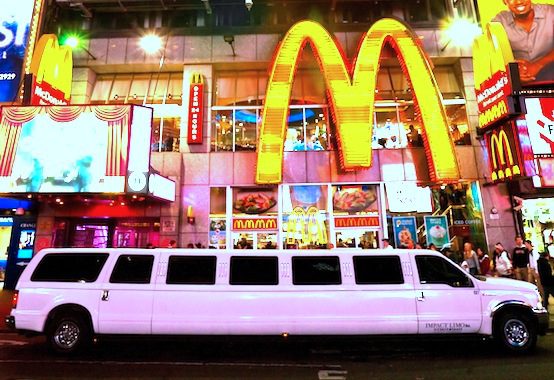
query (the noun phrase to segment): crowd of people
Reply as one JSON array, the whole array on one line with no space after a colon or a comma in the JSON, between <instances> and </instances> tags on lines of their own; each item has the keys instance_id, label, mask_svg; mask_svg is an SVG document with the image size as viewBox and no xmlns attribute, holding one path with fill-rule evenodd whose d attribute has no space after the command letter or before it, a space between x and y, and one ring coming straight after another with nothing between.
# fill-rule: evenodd
<instances>
[{"instance_id":1,"label":"crowd of people","mask_svg":"<svg viewBox=\"0 0 554 380\"><path fill-rule=\"evenodd\" d=\"M540 253L537 251L530 240L523 240L522 236L518 235L515 238L515 246L511 252L506 249L500 241L496 243L491 257L480 247L473 248L472 243L466 242L462 253L457 258L455 253L447 252L445 254L460 265L465 270L474 275L479 275L511 278L532 283L537 286L542 296L544 306L548 307L548 299L550 295L554 295L554 277L552 273L552 268L550 264L550 257L547 251Z\"/></svg>"}]
</instances>

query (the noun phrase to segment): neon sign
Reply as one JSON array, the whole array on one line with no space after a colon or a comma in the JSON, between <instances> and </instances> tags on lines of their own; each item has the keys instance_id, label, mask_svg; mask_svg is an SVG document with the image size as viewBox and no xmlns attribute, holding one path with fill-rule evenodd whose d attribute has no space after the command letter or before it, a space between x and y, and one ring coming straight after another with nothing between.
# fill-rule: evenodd
<instances>
[{"instance_id":1,"label":"neon sign","mask_svg":"<svg viewBox=\"0 0 554 380\"><path fill-rule=\"evenodd\" d=\"M375 95L379 58L385 44L390 44L397 53L404 75L408 77L414 93L414 100L424 128L423 135L431 181L457 180L460 176L453 145L449 135L448 124L442 102L442 98L428 60L416 36L407 25L397 20L386 18L378 21L371 27L361 42L353 70L348 69L344 58L334 39L324 27L314 21L302 21L292 26L283 39L277 51L267 88L260 134L256 174L256 183L280 183L282 179L283 150L292 84L300 53L306 43L310 42L323 72L328 92L330 106L337 128L341 169L348 171L370 167L372 163L372 153L371 142Z\"/></svg>"},{"instance_id":2,"label":"neon sign","mask_svg":"<svg viewBox=\"0 0 554 380\"><path fill-rule=\"evenodd\" d=\"M203 109L204 105L203 98L203 79L200 73L195 73L191 76L189 92L189 98L187 138L187 144L201 144L203 141Z\"/></svg>"},{"instance_id":3,"label":"neon sign","mask_svg":"<svg viewBox=\"0 0 554 380\"><path fill-rule=\"evenodd\" d=\"M59 46L57 37L52 34L42 35L36 46L31 64L31 71L34 76L34 80L31 99L31 104L36 105L68 105L70 101L72 80L73 64L71 47L67 46Z\"/></svg>"}]
</instances>

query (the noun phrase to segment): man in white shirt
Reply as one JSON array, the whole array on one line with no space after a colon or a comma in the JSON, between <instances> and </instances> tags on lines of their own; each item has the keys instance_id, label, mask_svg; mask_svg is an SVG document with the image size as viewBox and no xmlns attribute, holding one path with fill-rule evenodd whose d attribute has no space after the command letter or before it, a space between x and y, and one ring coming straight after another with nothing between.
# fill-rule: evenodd
<instances>
[{"instance_id":1,"label":"man in white shirt","mask_svg":"<svg viewBox=\"0 0 554 380\"><path fill-rule=\"evenodd\" d=\"M495 270L498 276L505 277L512 277L512 265L507 252L504 248L502 244L499 242L495 244L495 251L493 257L493 259Z\"/></svg>"}]
</instances>

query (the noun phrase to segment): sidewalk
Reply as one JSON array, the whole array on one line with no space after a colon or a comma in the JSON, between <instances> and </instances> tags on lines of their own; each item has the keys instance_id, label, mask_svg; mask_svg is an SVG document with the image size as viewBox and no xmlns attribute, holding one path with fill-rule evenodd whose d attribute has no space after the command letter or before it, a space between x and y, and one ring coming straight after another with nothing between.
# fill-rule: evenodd
<instances>
[{"instance_id":1,"label":"sidewalk","mask_svg":"<svg viewBox=\"0 0 554 380\"><path fill-rule=\"evenodd\" d=\"M5 316L10 315L12 301L13 291L5 290L0 290L0 332L9 331L6 326L4 320ZM550 323L548 331L550 332L554 332L554 304L551 303L549 306L550 319Z\"/></svg>"}]
</instances>

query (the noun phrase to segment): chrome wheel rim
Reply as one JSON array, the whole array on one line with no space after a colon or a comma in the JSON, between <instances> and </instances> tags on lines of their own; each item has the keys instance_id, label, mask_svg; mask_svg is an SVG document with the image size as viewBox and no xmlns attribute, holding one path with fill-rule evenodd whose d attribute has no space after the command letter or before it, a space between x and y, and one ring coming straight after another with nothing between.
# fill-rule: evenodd
<instances>
[{"instance_id":1,"label":"chrome wheel rim","mask_svg":"<svg viewBox=\"0 0 554 380\"><path fill-rule=\"evenodd\" d=\"M507 343L512 346L517 347L521 347L525 345L529 339L529 332L526 325L521 320L515 319L510 319L505 323L504 328L504 333Z\"/></svg>"},{"instance_id":2,"label":"chrome wheel rim","mask_svg":"<svg viewBox=\"0 0 554 380\"><path fill-rule=\"evenodd\" d=\"M71 349L76 345L79 340L80 335L80 331L79 326L75 323L71 321L65 321L59 325L54 335L54 340L57 346L66 349Z\"/></svg>"}]
</instances>

